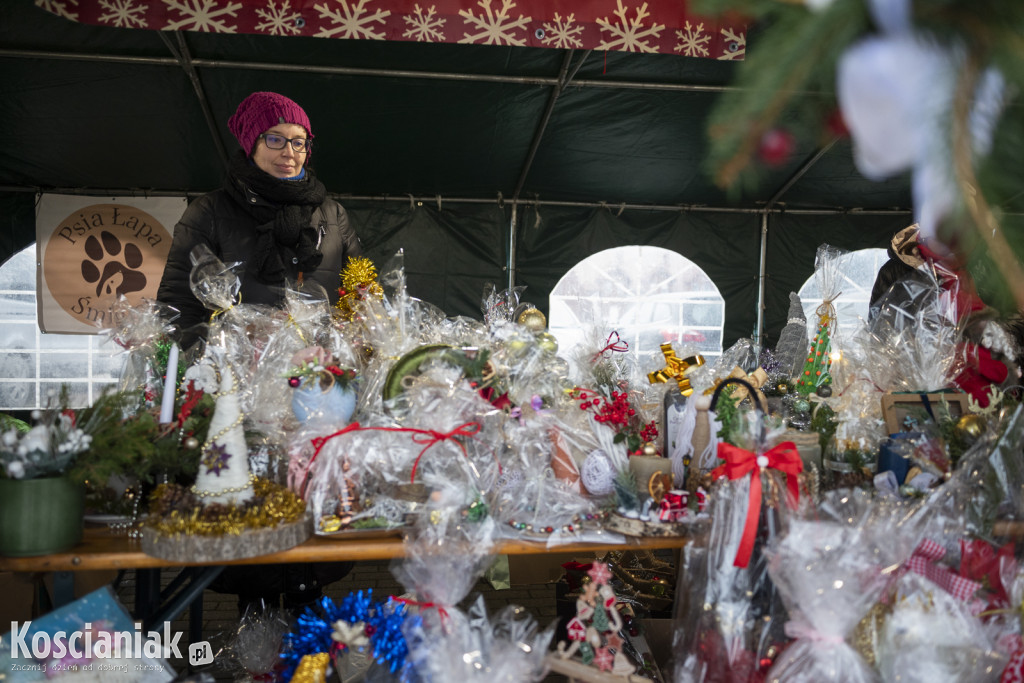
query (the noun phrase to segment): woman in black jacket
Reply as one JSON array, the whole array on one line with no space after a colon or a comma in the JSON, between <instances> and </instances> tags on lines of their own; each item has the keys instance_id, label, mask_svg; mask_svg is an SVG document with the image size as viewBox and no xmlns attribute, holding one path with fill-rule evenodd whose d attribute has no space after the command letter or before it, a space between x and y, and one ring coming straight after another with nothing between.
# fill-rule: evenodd
<instances>
[{"instance_id":1,"label":"woman in black jacket","mask_svg":"<svg viewBox=\"0 0 1024 683\"><path fill-rule=\"evenodd\" d=\"M178 222L157 296L158 300L181 311L176 323L183 349L206 335L205 325L211 314L190 290L189 278L192 267L190 254L197 245L205 245L224 263L243 262L240 295L244 304L281 304L286 285L312 281L321 284L335 303L341 272L350 257L361 255L361 247L342 206L326 196L326 189L308 166L313 136L308 116L297 103L277 93L256 92L245 98L227 124L242 147L231 159L224 186L192 201ZM278 603L283 593L285 608L298 609L320 597L324 586L347 575L353 563L314 563L227 567L210 588L220 592L239 594L239 610L262 600L270 606Z\"/></svg>"},{"instance_id":2,"label":"woman in black jacket","mask_svg":"<svg viewBox=\"0 0 1024 683\"><path fill-rule=\"evenodd\" d=\"M286 283L313 281L323 286L335 303L341 271L350 257L361 255L361 246L342 205L326 197L326 189L307 165L312 152L313 137L308 117L297 103L277 93L257 92L245 98L227 124L243 148L232 157L224 186L192 201L175 227L172 243L156 299L181 311L176 321L183 349L206 334L202 327L211 314L192 293L188 280L192 267L190 255L194 247L204 243L223 263L244 262L239 300L247 304L280 304Z\"/></svg>"}]
</instances>

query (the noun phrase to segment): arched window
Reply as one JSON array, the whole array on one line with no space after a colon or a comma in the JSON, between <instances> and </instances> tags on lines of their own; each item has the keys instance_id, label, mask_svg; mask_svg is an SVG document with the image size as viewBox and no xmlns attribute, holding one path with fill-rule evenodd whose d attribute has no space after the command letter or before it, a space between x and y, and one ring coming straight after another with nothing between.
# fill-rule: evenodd
<instances>
[{"instance_id":1,"label":"arched window","mask_svg":"<svg viewBox=\"0 0 1024 683\"><path fill-rule=\"evenodd\" d=\"M589 329L616 331L638 358L645 359L660 352L660 344L670 342L678 353L688 350L700 351L711 364L721 354L724 317L724 300L714 283L699 267L677 252L652 246L625 246L602 251L579 262L561 278L549 296L550 330L557 338L564 353L583 341Z\"/></svg>"},{"instance_id":2,"label":"arched window","mask_svg":"<svg viewBox=\"0 0 1024 683\"><path fill-rule=\"evenodd\" d=\"M852 331L858 326L861 320L867 320L871 291L880 267L888 260L887 249L870 248L851 252L843 258L842 279L839 289L840 295L834 302L838 319L839 331ZM807 320L809 333L813 336L816 330L818 320L815 311L822 302L822 296L816 274L812 274L798 291Z\"/></svg>"},{"instance_id":3,"label":"arched window","mask_svg":"<svg viewBox=\"0 0 1024 683\"><path fill-rule=\"evenodd\" d=\"M46 334L41 332L37 320L36 283L36 245L31 245L12 257L0 267L0 410L21 410L47 407L49 399L58 397L62 384L68 385L71 407L83 407L92 403L100 394L105 386L116 382L123 360L114 353L109 342L95 335Z\"/></svg>"}]
</instances>

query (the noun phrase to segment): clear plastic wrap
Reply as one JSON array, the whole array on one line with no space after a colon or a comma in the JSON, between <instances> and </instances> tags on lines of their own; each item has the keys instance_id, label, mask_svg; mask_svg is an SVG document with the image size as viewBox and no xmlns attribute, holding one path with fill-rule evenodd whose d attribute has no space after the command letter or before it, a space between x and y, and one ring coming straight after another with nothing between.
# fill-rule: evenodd
<instances>
[{"instance_id":1,"label":"clear plastic wrap","mask_svg":"<svg viewBox=\"0 0 1024 683\"><path fill-rule=\"evenodd\" d=\"M467 680L508 681L539 680L543 673L543 660L552 631L539 632L534 621L514 608L507 609L494 618L488 618L481 599L477 600L466 614L457 607L490 564L490 552L496 530L493 518L468 513L474 502L462 487L450 486L435 490L424 513L405 537L406 557L392 564L392 572L413 596L400 598L413 610L403 630L409 646L405 680L460 683Z\"/></svg>"},{"instance_id":2,"label":"clear plastic wrap","mask_svg":"<svg viewBox=\"0 0 1024 683\"><path fill-rule=\"evenodd\" d=\"M282 314L274 308L262 305L239 303L238 296L241 284L237 272L243 264L235 263L227 265L221 262L206 245L197 245L190 255L193 267L190 273L190 285L193 292L206 309L214 311L208 324L206 346L222 349L228 362L240 381L239 402L244 413L252 409L253 384L251 378L263 349L272 331L280 324Z\"/></svg>"},{"instance_id":3,"label":"clear plastic wrap","mask_svg":"<svg viewBox=\"0 0 1024 683\"><path fill-rule=\"evenodd\" d=\"M474 680L499 683L514 683L543 680L545 672L544 659L554 632L555 622L542 631L534 619L521 607L509 605L492 617L488 616L482 596L478 596L462 619L450 618L449 623L451 630L440 639L422 623L413 618L405 630L410 647L406 680L439 683L461 683Z\"/></svg>"},{"instance_id":4,"label":"clear plastic wrap","mask_svg":"<svg viewBox=\"0 0 1024 683\"><path fill-rule=\"evenodd\" d=\"M910 511L900 510L897 501L885 505L859 490L833 492L823 500L812 520L791 519L787 533L765 550L769 574L790 615L784 633L795 640L782 650L768 674L768 679L799 683L841 679L851 683L876 681L876 675L869 664L847 641L847 637L889 585L889 571L909 557L917 541L917 527L903 522Z\"/></svg>"},{"instance_id":5,"label":"clear plastic wrap","mask_svg":"<svg viewBox=\"0 0 1024 683\"><path fill-rule=\"evenodd\" d=\"M1000 631L998 625L988 624L977 617L970 601L951 594L917 572L911 571L901 576L896 585L896 596L891 614L886 617L878 648L878 667L882 680L896 680L909 683L930 683L937 681L980 683L998 681L1010 656L998 646Z\"/></svg>"},{"instance_id":6,"label":"clear plastic wrap","mask_svg":"<svg viewBox=\"0 0 1024 683\"><path fill-rule=\"evenodd\" d=\"M764 546L786 531L791 512L800 502L797 476L803 466L793 444L784 442L768 451L764 445L773 442L784 427L756 411L739 411L733 439L747 448L740 448L724 442L719 445L719 455L726 462L713 476L727 475L713 484L707 506L712 522L704 547L691 548L678 584L694 586L690 599L676 616L676 627L685 635L675 643L677 651L687 653L676 658L676 680L687 682L757 681L764 675L770 656L787 640L783 630L787 615L768 574ZM743 381L730 379L721 384L714 398L726 386Z\"/></svg>"},{"instance_id":7,"label":"clear plastic wrap","mask_svg":"<svg viewBox=\"0 0 1024 683\"><path fill-rule=\"evenodd\" d=\"M521 286L499 291L493 283L488 283L483 290L481 307L484 323L489 326L501 321L514 322L514 314L519 305L521 295L527 287Z\"/></svg>"},{"instance_id":8,"label":"clear plastic wrap","mask_svg":"<svg viewBox=\"0 0 1024 683\"><path fill-rule=\"evenodd\" d=\"M110 321L109 327L101 328L100 334L124 350L125 356L117 388L118 392L137 392L140 397L140 402L144 400L153 405L159 405L164 388L161 377L166 370L173 321L180 314L174 308L146 298L133 305L124 296L120 296L111 306L110 313L104 320Z\"/></svg>"},{"instance_id":9,"label":"clear plastic wrap","mask_svg":"<svg viewBox=\"0 0 1024 683\"><path fill-rule=\"evenodd\" d=\"M352 407L346 413L352 414L357 383L350 376L342 377L332 370L341 370L358 374L361 368L361 359L334 323L327 294L322 288L307 283L300 289L285 289L283 310L275 318L277 325L272 329L263 347L252 375L251 408L247 415L247 422L273 442L282 443L286 432L295 428L297 421L310 420L328 423L338 411L328 410L331 405L352 399ZM302 416L296 416L294 407L298 403ZM298 377L299 386L294 386L293 377ZM318 368L321 372L307 372ZM339 378L335 382L328 375ZM340 422L339 428L348 422Z\"/></svg>"},{"instance_id":10,"label":"clear plastic wrap","mask_svg":"<svg viewBox=\"0 0 1024 683\"><path fill-rule=\"evenodd\" d=\"M352 325L346 330L352 337L354 347L362 349L368 355L364 367L357 413L363 415L381 412L387 378L394 365L413 349L427 345L447 343L443 335L445 317L444 312L432 305L409 296L405 286L404 255L401 250L383 267L379 281L384 293L383 297L372 297L353 304Z\"/></svg>"},{"instance_id":11,"label":"clear plastic wrap","mask_svg":"<svg viewBox=\"0 0 1024 683\"><path fill-rule=\"evenodd\" d=\"M239 675L235 675L235 680L244 682L272 680L275 675L274 671L279 662L284 636L289 630L289 621L285 613L278 609L261 606L259 607L250 606L243 615L237 629L225 647L226 658L218 657L217 661L223 663L225 659L237 666Z\"/></svg>"},{"instance_id":12,"label":"clear plastic wrap","mask_svg":"<svg viewBox=\"0 0 1024 683\"><path fill-rule=\"evenodd\" d=\"M822 301L815 311L815 332L808 351L806 359L798 373L796 387L798 392L805 395L819 391L824 387L832 383L832 377L829 371L832 355L841 352L841 343L836 337L838 330L835 301L842 294L843 266L849 252L823 243L817 250L815 262L815 278Z\"/></svg>"},{"instance_id":13,"label":"clear plastic wrap","mask_svg":"<svg viewBox=\"0 0 1024 683\"><path fill-rule=\"evenodd\" d=\"M458 370L435 366L417 377L404 392L394 411L401 414L401 422L380 415L324 434L319 425L311 424L295 433L291 441L290 486L304 495L316 520L352 514L351 520L385 518L379 526L394 526L412 503L420 503L437 485L459 485L471 491L489 491L501 473L501 427L506 415L485 400L462 378ZM363 505L357 510L347 505L353 488L363 501L372 500L374 505Z\"/></svg>"},{"instance_id":14,"label":"clear plastic wrap","mask_svg":"<svg viewBox=\"0 0 1024 683\"><path fill-rule=\"evenodd\" d=\"M899 392L929 392L940 391L950 386L962 363L956 351L963 331L958 314L956 287L944 288L929 269L923 268L915 272L915 277L904 278L895 282L879 301L879 312L870 327L871 339L872 379L877 386L888 391Z\"/></svg>"}]
</instances>

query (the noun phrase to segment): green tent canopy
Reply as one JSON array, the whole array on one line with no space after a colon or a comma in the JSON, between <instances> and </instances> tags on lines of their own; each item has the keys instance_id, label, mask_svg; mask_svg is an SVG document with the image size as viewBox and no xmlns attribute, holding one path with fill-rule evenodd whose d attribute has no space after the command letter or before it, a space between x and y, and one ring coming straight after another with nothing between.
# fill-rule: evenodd
<instances>
[{"instance_id":1,"label":"green tent canopy","mask_svg":"<svg viewBox=\"0 0 1024 683\"><path fill-rule=\"evenodd\" d=\"M480 296L486 284L526 286L525 297L545 310L548 293L573 264L601 250L633 243L676 250L702 267L726 298L725 346L762 328L765 342L771 345L786 321L789 294L812 274L817 246L825 242L843 248L884 247L893 233L911 222L909 179L869 182L855 170L849 139L809 140L797 135L792 155L779 165L758 167L755 179L727 192L714 184L705 166L708 113L729 85L737 64L727 59L536 45L495 45L347 39L99 26L58 16L24 0L0 5L0 120L11 139L0 148L0 262L35 241L34 204L40 191L104 196L201 194L221 184L227 155L238 147L225 123L243 97L256 90L279 91L302 104L313 123L316 142L311 162L329 190L344 203L368 254L378 265L402 247L412 295L440 306L447 314L480 317Z\"/></svg>"}]
</instances>

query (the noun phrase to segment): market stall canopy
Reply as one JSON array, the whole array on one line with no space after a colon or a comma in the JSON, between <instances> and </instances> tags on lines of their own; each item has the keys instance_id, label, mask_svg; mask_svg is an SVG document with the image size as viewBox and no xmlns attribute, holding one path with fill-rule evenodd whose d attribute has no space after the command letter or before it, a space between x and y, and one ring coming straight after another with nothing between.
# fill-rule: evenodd
<instances>
[{"instance_id":1,"label":"market stall canopy","mask_svg":"<svg viewBox=\"0 0 1024 683\"><path fill-rule=\"evenodd\" d=\"M607 0L578 3L458 1L431 4L445 28L445 42L422 43L402 30L418 11L407 3L333 0L289 4L299 33L259 28L258 11L282 12L275 2L102 3L19 0L0 6L0 121L15 138L0 150L0 203L7 219L0 240L0 259L31 243L35 192L196 195L219 186L226 157L237 147L224 122L243 98L255 90L278 91L302 103L314 125L315 145L311 161L329 190L341 197L371 258L382 259L404 246L411 290L452 314L479 316L480 294L485 283L526 285L529 298L546 310L546 294L571 266L591 253L623 244L648 244L674 249L699 264L715 281L727 302L725 344L758 326L758 299L763 300L768 338L784 325L789 296L813 271L813 252L822 241L848 248L885 245L894 232L909 223L910 187L905 177L885 183L868 182L854 169L849 140L803 137L794 113L792 147L783 159L754 168L744 183L727 191L715 185L705 165L708 114L729 84L747 39L739 24L688 15L680 3ZM391 13L360 39L318 39L331 23L351 25L377 12ZM556 46L546 25L571 16L581 25L581 46ZM513 42L496 34L464 39L484 15L492 23L523 19ZM229 17L236 32L213 32L211 16ZM616 46L602 21L634 36ZM642 55L641 41L661 52Z\"/></svg>"}]
</instances>

